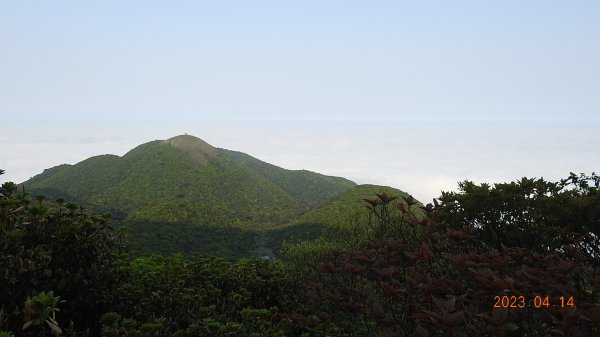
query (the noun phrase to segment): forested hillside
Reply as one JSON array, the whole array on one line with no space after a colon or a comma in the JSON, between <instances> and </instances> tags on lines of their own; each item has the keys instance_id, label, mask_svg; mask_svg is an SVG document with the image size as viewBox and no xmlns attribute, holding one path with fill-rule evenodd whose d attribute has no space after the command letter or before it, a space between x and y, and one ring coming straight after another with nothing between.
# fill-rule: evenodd
<instances>
[{"instance_id":1,"label":"forested hillside","mask_svg":"<svg viewBox=\"0 0 600 337\"><path fill-rule=\"evenodd\" d=\"M182 252L188 254L195 252L233 257L252 256L254 249L252 245L256 230L279 225L289 222L308 210L353 187L355 183L343 178L325 176L314 172L286 170L261 161L246 154L215 148L198 138L188 135L182 135L163 141L154 141L136 147L123 156L103 155L90 158L74 165L63 165L47 170L20 185L28 192L73 200L95 210L114 214L118 225L126 226L133 246L139 254Z\"/></svg>"},{"instance_id":2,"label":"forested hillside","mask_svg":"<svg viewBox=\"0 0 600 337\"><path fill-rule=\"evenodd\" d=\"M321 206L310 210L284 226L267 232L268 245L274 249L276 253L281 254L282 243L288 249L299 249L308 250L306 254L313 249L322 250L317 246L324 244L329 246L336 245L351 245L353 240L360 238L365 239L373 230L371 213L365 208L365 197L383 193L391 195L408 197L408 193L391 187L365 184L356 186L338 196ZM423 213L419 210L415 210L419 216Z\"/></svg>"},{"instance_id":3,"label":"forested hillside","mask_svg":"<svg viewBox=\"0 0 600 337\"><path fill-rule=\"evenodd\" d=\"M135 257L122 239L122 232L113 228L110 214L99 215L72 202L19 192L15 183L2 183L0 196L0 336L88 336L121 337L264 336L269 337L366 336L500 336L596 336L600 334L600 176L572 175L556 183L532 178L494 186L462 181L459 192L445 193L432 204L422 205L410 196L388 189L367 196L376 186L359 187L304 217L316 223L323 219L324 228L347 221L334 220L345 212L344 203L363 204L366 230L339 238L325 235L320 244L310 244L311 251L288 249L279 260L242 259L235 261L198 255L187 257L178 254Z\"/></svg>"}]
</instances>

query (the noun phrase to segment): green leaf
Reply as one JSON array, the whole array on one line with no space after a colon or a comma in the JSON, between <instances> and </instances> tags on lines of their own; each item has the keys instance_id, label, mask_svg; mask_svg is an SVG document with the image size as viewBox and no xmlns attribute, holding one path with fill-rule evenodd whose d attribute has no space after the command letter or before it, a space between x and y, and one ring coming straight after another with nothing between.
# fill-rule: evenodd
<instances>
[{"instance_id":1,"label":"green leaf","mask_svg":"<svg viewBox=\"0 0 600 337\"><path fill-rule=\"evenodd\" d=\"M501 330L511 332L515 332L513 331L519 330L519 327L513 323L511 322L506 322L501 328Z\"/></svg>"}]
</instances>

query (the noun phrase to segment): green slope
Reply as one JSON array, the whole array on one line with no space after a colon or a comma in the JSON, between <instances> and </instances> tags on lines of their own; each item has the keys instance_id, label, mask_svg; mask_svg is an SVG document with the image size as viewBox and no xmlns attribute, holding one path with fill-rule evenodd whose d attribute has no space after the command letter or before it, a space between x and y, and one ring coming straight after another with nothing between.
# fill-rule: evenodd
<instances>
[{"instance_id":1,"label":"green slope","mask_svg":"<svg viewBox=\"0 0 600 337\"><path fill-rule=\"evenodd\" d=\"M120 214L124 224L130 228L131 240L143 252L161 251L207 252L216 253L207 243L212 238L218 243L221 239L210 233L223 233L205 228L228 228L232 231L239 230L245 233L230 234L232 255L254 248L240 249L249 243L247 231L276 226L289 222L314 205L319 204L352 187L354 183L342 178L330 177L306 171L290 171L260 161L246 154L215 148L196 137L186 135L172 138L165 141L154 141L138 146L123 156L103 155L90 158L75 165L63 165L47 170L23 184L32 193L42 193L77 201L95 209L112 211ZM183 238L186 244L179 248L172 244ZM171 233L178 233L176 239L167 239ZM199 244L195 246L190 238L195 239Z\"/></svg>"},{"instance_id":2,"label":"green slope","mask_svg":"<svg viewBox=\"0 0 600 337\"><path fill-rule=\"evenodd\" d=\"M294 225L301 224L308 224L337 225L342 224L362 216L366 213L366 202L362 199L371 199L376 198L376 194L380 194L384 193L391 196L402 197L407 197L408 193L402 191L391 187L376 185L365 184L356 186L333 199L321 207L311 210L292 222Z\"/></svg>"},{"instance_id":3,"label":"green slope","mask_svg":"<svg viewBox=\"0 0 600 337\"><path fill-rule=\"evenodd\" d=\"M313 240L320 238L332 239L355 235L364 230L368 223L369 211L365 208L366 202L362 199L374 199L379 194L385 193L390 196L407 197L407 193L392 187L366 184L356 186L334 198L320 207L310 210L281 228L276 229L267 233L267 245L278 253L283 241L294 242Z\"/></svg>"},{"instance_id":4,"label":"green slope","mask_svg":"<svg viewBox=\"0 0 600 337\"><path fill-rule=\"evenodd\" d=\"M303 205L312 207L320 205L338 195L355 186L354 182L344 178L328 176L305 170L288 170L259 160L251 156L241 152L227 150L223 150L223 153L234 160L242 163L275 184L281 188Z\"/></svg>"}]
</instances>

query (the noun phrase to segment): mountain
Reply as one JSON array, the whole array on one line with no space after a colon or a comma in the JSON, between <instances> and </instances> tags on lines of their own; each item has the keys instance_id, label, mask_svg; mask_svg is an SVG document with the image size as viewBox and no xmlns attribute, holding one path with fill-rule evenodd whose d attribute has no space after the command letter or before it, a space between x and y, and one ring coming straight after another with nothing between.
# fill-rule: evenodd
<instances>
[{"instance_id":1,"label":"mountain","mask_svg":"<svg viewBox=\"0 0 600 337\"><path fill-rule=\"evenodd\" d=\"M132 243L139 253L146 254L154 252L168 253L178 251L191 252L196 251L230 255L246 255L250 253L247 242L253 242L253 231L263 228L271 228L291 221L309 210L354 187L356 183L343 178L327 176L304 170L287 170L261 161L244 153L217 148L194 136L182 135L168 139L149 142L136 147L121 157L114 155L103 155L92 157L74 165L61 165L47 170L22 184L30 194L43 194L53 197L62 197L94 209L110 211L116 215L117 221L128 228Z\"/></svg>"}]
</instances>

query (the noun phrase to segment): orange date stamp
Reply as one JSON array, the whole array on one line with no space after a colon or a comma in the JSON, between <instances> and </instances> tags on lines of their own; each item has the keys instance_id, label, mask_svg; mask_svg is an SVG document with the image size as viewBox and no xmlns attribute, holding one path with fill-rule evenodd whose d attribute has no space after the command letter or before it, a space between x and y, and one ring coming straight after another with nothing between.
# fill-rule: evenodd
<instances>
[{"instance_id":1,"label":"orange date stamp","mask_svg":"<svg viewBox=\"0 0 600 337\"><path fill-rule=\"evenodd\" d=\"M505 295L501 296L494 296L494 302L493 309L516 309L533 308L537 309L554 308L571 308L575 307L575 302L573 296L562 296L558 297L540 296L535 296L529 299L524 296L512 296Z\"/></svg>"}]
</instances>

